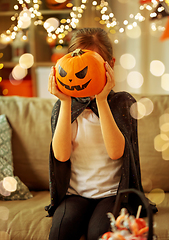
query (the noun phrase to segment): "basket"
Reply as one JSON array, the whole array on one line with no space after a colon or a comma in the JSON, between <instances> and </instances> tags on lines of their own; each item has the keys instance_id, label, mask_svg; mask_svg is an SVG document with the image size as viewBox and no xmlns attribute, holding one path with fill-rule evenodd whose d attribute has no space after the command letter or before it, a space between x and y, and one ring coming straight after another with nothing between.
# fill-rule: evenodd
<instances>
[{"instance_id":1,"label":"basket","mask_svg":"<svg viewBox=\"0 0 169 240\"><path fill-rule=\"evenodd\" d=\"M144 205L145 208L147 212L148 222L149 229L147 237L147 240L153 240L153 213L150 205L145 197L143 193L135 189L127 189L125 190L121 190L119 191L117 196L116 199L114 207L113 215L116 216L117 216L120 211L121 203L123 196L127 194L133 193L137 195L138 195L138 196L141 200Z\"/></svg>"}]
</instances>

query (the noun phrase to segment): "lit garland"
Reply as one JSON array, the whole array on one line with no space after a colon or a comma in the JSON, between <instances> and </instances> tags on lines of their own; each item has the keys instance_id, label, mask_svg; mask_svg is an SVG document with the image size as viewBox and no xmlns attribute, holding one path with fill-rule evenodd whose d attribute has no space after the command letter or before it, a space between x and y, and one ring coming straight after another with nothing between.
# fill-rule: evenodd
<instances>
[{"instance_id":1,"label":"lit garland","mask_svg":"<svg viewBox=\"0 0 169 240\"><path fill-rule=\"evenodd\" d=\"M145 3L140 6L140 12L138 12L135 16L134 14L130 14L128 20L126 18L123 22L121 27L120 24L117 20L113 12L112 13L108 7L108 2L104 1L106 0L101 0L100 4L95 0L92 3L93 6L95 6L96 11L100 11L100 13L101 17L96 18L99 23L106 26L109 29L110 33L114 34L118 32L120 33L124 33L125 31L125 29L131 30L139 25L138 24L137 22L142 22L146 19L141 12L143 11L144 10L152 11L155 7L159 13L165 10L163 6L161 6L158 8L157 9L159 3L169 5L169 0L151 0L151 2L149 4ZM151 26L152 31L164 31L165 29L165 27L161 26L156 27L156 23L153 23L149 26ZM151 12L150 14L150 18L154 17L158 14L154 12ZM119 40L115 39L114 43L118 43L118 41Z\"/></svg>"},{"instance_id":2,"label":"lit garland","mask_svg":"<svg viewBox=\"0 0 169 240\"><path fill-rule=\"evenodd\" d=\"M45 24L42 14L39 10L40 4L43 3L39 0L17 0L19 5L15 5L14 8L17 11L20 7L21 4L22 10L20 13L15 13L11 18L12 22L17 21L16 25L12 24L10 28L4 33L0 34L0 39L2 43L7 44L14 40L18 31L23 31L24 33L24 29L27 29L31 23L31 19L34 19L34 25L43 25L46 30L48 37L54 40L58 37L59 44L63 44L65 36L74 29L76 29L78 23L80 18L82 18L83 13L86 8L87 0L81 0L80 6L73 6L69 18L60 20L56 29L51 27L45 28ZM128 20L126 18L123 22L121 26L117 20L113 12L111 11L107 1L103 0L99 0L99 1L93 0L92 4L95 8L96 11L100 13L100 17L96 18L101 25L105 25L108 29L110 33L114 34L118 32L120 33L124 33L126 29L131 29L138 26L137 22L141 22L145 21L145 17L140 12L135 15L130 13ZM149 4L145 3L140 6L140 11L146 10L151 11L158 6L158 2L164 2L169 5L169 0L152 0ZM158 28L155 27L156 23L152 23L151 27L153 31L160 29L160 31L164 31L165 29L164 27ZM23 26L24 18L30 19L27 26ZM25 33L22 37L22 40L25 41L28 39ZM150 13L150 18L156 15L155 11ZM163 6L157 10L159 11L163 11ZM29 9L28 6L30 4L32 5ZM114 42L118 44L118 41Z\"/></svg>"},{"instance_id":3,"label":"lit garland","mask_svg":"<svg viewBox=\"0 0 169 240\"><path fill-rule=\"evenodd\" d=\"M75 6L72 7L72 11L70 13L70 17L67 19L61 19L60 22L60 26L54 31L48 31L48 37L50 37L54 39L56 39L56 35L57 36L59 40L59 44L63 44L65 36L74 29L76 29L78 22L79 24L79 19L82 18L83 13L86 8L86 6L87 0L81 0L81 3L79 7Z\"/></svg>"},{"instance_id":4,"label":"lit garland","mask_svg":"<svg viewBox=\"0 0 169 240\"><path fill-rule=\"evenodd\" d=\"M137 15L131 14L129 15L129 19L131 19L132 23L130 23L128 19L123 20L122 26L119 25L121 24L117 20L114 13L111 10L108 5L108 2L104 1L106 0L101 0L100 4L95 0L92 3L93 6L95 6L95 10L100 12L101 17L96 18L96 21L100 21L98 22L102 25L105 25L108 29L110 33L114 34L118 32L120 33L124 33L125 32L125 28L131 29L137 26L137 21L141 22L145 20L145 17L140 13L135 14ZM117 45L118 41L116 38L114 41Z\"/></svg>"},{"instance_id":5,"label":"lit garland","mask_svg":"<svg viewBox=\"0 0 169 240\"><path fill-rule=\"evenodd\" d=\"M32 5L29 9L28 6L31 2L30 0L17 0L18 2L18 4L14 5L14 10L18 11L20 8L20 4L22 8L22 10L20 13L16 12L11 18L11 21L15 22L16 20L17 24L15 25L16 24L12 24L10 28L0 35L0 39L2 43L7 44L14 40L16 38L16 34L21 31L23 31L29 27L31 23L31 19L36 19L36 23L38 20L38 24L43 24L43 20L42 22L43 17L40 11L39 10L40 4L43 3L39 0L33 0ZM25 33L22 37L22 40L25 41L27 40L27 37Z\"/></svg>"}]
</instances>

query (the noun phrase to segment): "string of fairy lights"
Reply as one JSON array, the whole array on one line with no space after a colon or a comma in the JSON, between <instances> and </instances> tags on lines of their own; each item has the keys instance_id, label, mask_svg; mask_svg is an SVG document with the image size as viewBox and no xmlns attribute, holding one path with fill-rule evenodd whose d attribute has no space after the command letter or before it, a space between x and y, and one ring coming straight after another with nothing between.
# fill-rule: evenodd
<instances>
[{"instance_id":1,"label":"string of fairy lights","mask_svg":"<svg viewBox=\"0 0 169 240\"><path fill-rule=\"evenodd\" d=\"M14 5L14 9L16 12L12 17L11 15L11 20L13 23L9 29L4 32L0 34L0 39L1 43L7 44L11 42L15 39L18 32L21 31L23 32L22 38L23 42L27 40L27 36L26 31L30 26L32 22L31 19L33 19L36 26L41 25L46 29L48 38L54 39L58 39L59 44L63 44L65 36L74 29L76 29L78 25L79 21L82 17L84 12L87 7L88 0L81 0L79 6L74 6L70 2L68 7L71 8L70 14L68 18L59 20L55 18L50 18L45 21L43 20L43 16L40 10L41 0L17 0L18 4ZM110 8L108 2L105 0L92 0L92 7L94 7L97 14L99 13L100 16L95 18L101 25L105 25L110 33L114 34L118 32L120 33L124 33L126 29L132 30L130 29L137 27L138 23L146 20L142 13L144 9L150 11L150 18L155 16L157 13L151 11L158 6L159 2L164 2L169 5L169 0L151 0L151 2L140 5L139 12L136 14L130 14L128 18L121 23L116 19L115 15ZM158 8L159 13L164 10L162 6ZM152 28L157 30L153 24ZM21 9L21 12L17 11Z\"/></svg>"}]
</instances>

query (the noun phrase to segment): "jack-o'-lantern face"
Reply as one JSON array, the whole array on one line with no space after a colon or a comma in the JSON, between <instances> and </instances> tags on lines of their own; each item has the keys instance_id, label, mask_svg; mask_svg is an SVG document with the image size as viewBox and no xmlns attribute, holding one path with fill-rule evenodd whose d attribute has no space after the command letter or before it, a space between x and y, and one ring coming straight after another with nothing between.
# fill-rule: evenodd
<instances>
[{"instance_id":1,"label":"jack-o'-lantern face","mask_svg":"<svg viewBox=\"0 0 169 240\"><path fill-rule=\"evenodd\" d=\"M55 67L56 69L56 79L58 87L61 91L67 95L74 97L86 97L95 95L99 93L103 88L106 82L106 77L105 72L104 61L101 56L97 53L89 50L82 50L78 49L71 53L70 53L59 59Z\"/></svg>"}]
</instances>

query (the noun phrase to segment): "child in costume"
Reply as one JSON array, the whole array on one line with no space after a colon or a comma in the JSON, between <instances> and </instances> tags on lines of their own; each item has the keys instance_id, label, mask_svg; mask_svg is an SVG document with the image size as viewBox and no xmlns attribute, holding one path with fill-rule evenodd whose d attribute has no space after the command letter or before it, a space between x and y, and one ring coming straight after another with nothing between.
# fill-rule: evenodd
<instances>
[{"instance_id":1,"label":"child in costume","mask_svg":"<svg viewBox=\"0 0 169 240\"><path fill-rule=\"evenodd\" d=\"M107 216L107 212L112 212L118 191L123 189L132 188L142 191L138 145L137 130L137 120L131 117L130 112L131 105L135 103L135 99L127 92L115 92L111 89L115 86L114 73L113 69L115 61L113 53L112 45L107 33L102 28L85 28L76 31L71 40L68 52L72 52L78 48L91 50L100 54L105 61L105 65L107 82L103 90L97 95L84 98L77 98L68 96L59 91L56 83L54 66L49 76L48 90L52 94L59 98L53 108L51 121L52 131L52 140L50 148L50 182L51 204L45 208L47 209L49 216L53 216L52 225L49 236L49 240L79 240L82 235L86 235L87 240L97 240L104 233L110 229L110 222ZM139 199L133 196L124 196L122 203L122 207L126 207L131 214L135 214L140 203ZM154 211L158 211L154 205ZM142 217L145 213L143 208Z\"/></svg>"}]
</instances>

